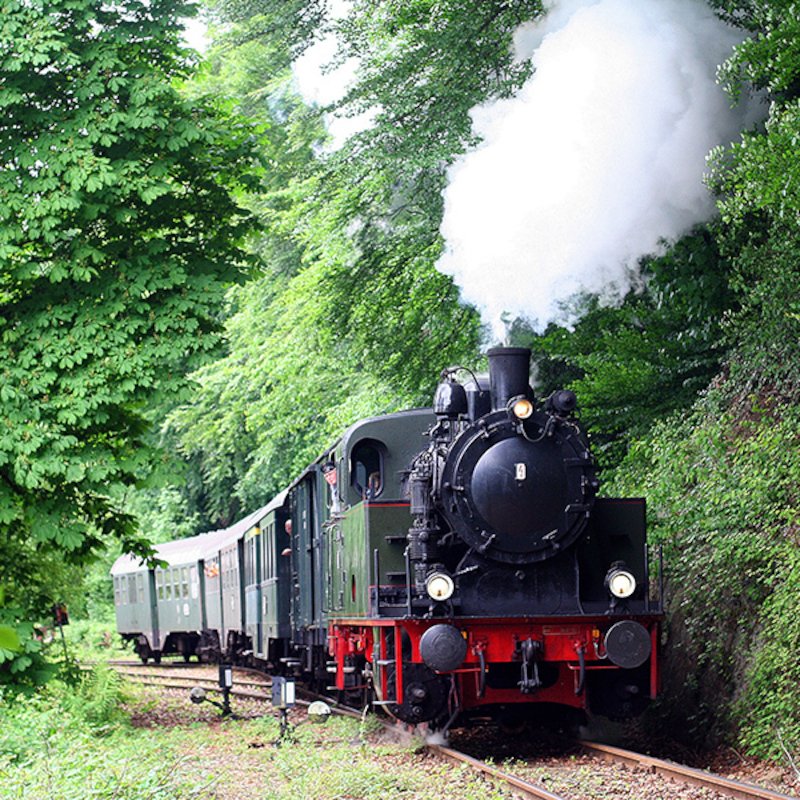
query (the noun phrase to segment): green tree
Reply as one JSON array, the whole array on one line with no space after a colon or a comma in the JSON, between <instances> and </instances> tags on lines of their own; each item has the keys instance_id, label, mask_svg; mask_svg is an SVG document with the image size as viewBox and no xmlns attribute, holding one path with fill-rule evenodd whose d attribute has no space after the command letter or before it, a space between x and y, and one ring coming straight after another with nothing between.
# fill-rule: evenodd
<instances>
[{"instance_id":1,"label":"green tree","mask_svg":"<svg viewBox=\"0 0 800 800\"><path fill-rule=\"evenodd\" d=\"M797 299L800 258L800 162L797 157L800 128L800 5L786 0L757 0L747 3L723 0L717 3L754 34L740 46L721 72L734 96L756 87L770 104L764 128L744 133L739 143L714 153L712 185L719 196L719 205L724 224L721 246L734 264L733 284L741 299L741 312L732 320L739 344L731 365L743 389L782 387L791 395L796 393L800 382L800 306Z\"/></svg>"},{"instance_id":2,"label":"green tree","mask_svg":"<svg viewBox=\"0 0 800 800\"><path fill-rule=\"evenodd\" d=\"M235 91L243 108L260 104L259 118L268 118L276 168L292 176L288 185L259 200L257 207L268 231L260 251L265 260L265 278L235 296L235 315L229 322L230 356L197 374L202 390L170 419L187 459L199 467L212 518L229 519L242 506L265 500L347 425L361 416L429 402L440 368L453 362L475 362L482 332L476 313L460 304L456 288L433 267L443 247L439 230L447 165L473 143L469 110L489 97L510 94L528 74L528 66L513 63L511 41L516 26L542 12L539 0L523 3L354 2L343 20L295 30L290 48L280 42L292 14L306 20L320 11L317 3L281 5L269 0L231 0L211 6L222 26L206 78ZM374 113L374 123L336 150L316 148L291 121L302 119L298 106L282 119L277 113L291 95L275 96L281 67L325 29L338 29L341 45L340 60L355 55L361 63L353 86L337 106L337 114ZM314 156L299 164L298 153Z\"/></svg>"},{"instance_id":3,"label":"green tree","mask_svg":"<svg viewBox=\"0 0 800 800\"><path fill-rule=\"evenodd\" d=\"M236 194L255 187L259 178L255 131L216 102L183 96L179 85L193 69L193 54L181 45L181 21L192 9L180 0L116 0L22 0L4 3L0 24L0 381L0 535L12 553L36 552L12 581L4 565L5 603L29 615L41 610L39 600L28 602L35 565L49 552L78 562L108 537L119 537L125 549L147 550L131 516L120 510L124 490L146 477L157 458L150 432L156 410L188 397L187 372L203 362L219 343L220 307L229 284L242 278L248 260L242 244L255 225Z\"/></svg>"},{"instance_id":4,"label":"green tree","mask_svg":"<svg viewBox=\"0 0 800 800\"><path fill-rule=\"evenodd\" d=\"M714 5L752 33L721 71L734 94L760 89L768 106L766 125L743 134L739 142L713 153L711 185L717 193L721 219L715 230L716 244L730 265L729 282L737 303L723 324L727 363L689 414L673 414L634 444L615 476L617 492L646 494L654 533L666 545L670 567L673 644L669 674L674 676L673 708L680 727L697 737L715 733L735 739L751 753L778 758L783 746L796 753L800 746L800 697L796 653L800 643L800 577L797 554L800 419L797 412L800 383L800 307L796 298L800 272L800 172L797 156L800 133L800 50L798 40L799 5L785 0L721 0Z\"/></svg>"},{"instance_id":5,"label":"green tree","mask_svg":"<svg viewBox=\"0 0 800 800\"><path fill-rule=\"evenodd\" d=\"M654 423L675 411L689 408L721 368L729 343L724 334L724 317L737 303L729 282L730 262L720 255L712 228L700 227L669 247L662 256L646 258L642 264L643 287L629 293L619 306L602 305L595 297L582 298L578 321L570 328L553 325L540 337L517 330L516 338L533 346L541 394L566 386L577 391L582 418L592 432L596 451L604 468L614 468L624 456L630 442L646 434Z\"/></svg>"}]
</instances>

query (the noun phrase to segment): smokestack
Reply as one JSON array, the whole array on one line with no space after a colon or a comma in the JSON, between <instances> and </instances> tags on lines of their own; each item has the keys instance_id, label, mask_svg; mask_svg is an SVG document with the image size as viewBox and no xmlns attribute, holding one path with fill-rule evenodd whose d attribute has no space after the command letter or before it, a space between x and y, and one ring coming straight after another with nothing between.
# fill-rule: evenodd
<instances>
[{"instance_id":1,"label":"smokestack","mask_svg":"<svg viewBox=\"0 0 800 800\"><path fill-rule=\"evenodd\" d=\"M532 397L529 381L531 349L525 348L518 348L499 347L488 350L492 411L504 410L511 398L521 396Z\"/></svg>"}]
</instances>

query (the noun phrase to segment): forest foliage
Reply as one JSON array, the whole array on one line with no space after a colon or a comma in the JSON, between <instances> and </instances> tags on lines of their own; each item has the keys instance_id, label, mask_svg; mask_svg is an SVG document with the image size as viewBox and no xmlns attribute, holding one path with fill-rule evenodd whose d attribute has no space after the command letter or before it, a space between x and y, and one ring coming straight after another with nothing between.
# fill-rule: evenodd
<instances>
[{"instance_id":1,"label":"forest foliage","mask_svg":"<svg viewBox=\"0 0 800 800\"><path fill-rule=\"evenodd\" d=\"M320 0L208 0L212 45L198 66L181 44L179 19L191 11L180 0L102 4L93 0L18 3L0 20L1 202L0 367L0 527L7 623L32 618L69 587L86 558L107 541L145 548L136 527L158 538L218 527L270 498L348 424L364 416L428 402L442 366L478 362L485 335L476 311L460 303L457 288L433 266L441 253L442 194L449 164L476 144L469 110L488 99L512 96L530 74L530 64L513 60L510 44L516 27L542 13L541 3L355 0L335 19ZM720 215L641 264L643 284L612 307L593 297L575 297L576 323L536 332L517 319L509 338L534 348L539 392L567 386L577 391L603 467L606 491L647 496L654 536L664 545L670 570L670 692L681 711L676 728L739 739L753 752L776 755L776 727L796 747L800 741L800 682L789 665L800 644L798 446L800 203L800 8L788 0L714 0L718 13L750 33L718 73L732 95L760 90L768 113L765 124L711 154L709 183ZM339 33L339 62L357 56L360 65L347 93L329 109L310 106L298 95L290 65L332 29ZM344 142L333 142L324 123L331 112L371 122ZM0 630L0 642L19 664L21 640Z\"/></svg>"},{"instance_id":2,"label":"forest foliage","mask_svg":"<svg viewBox=\"0 0 800 800\"><path fill-rule=\"evenodd\" d=\"M152 431L159 412L188 398L187 374L209 358L221 335L221 305L231 283L244 279L250 256L242 245L258 224L236 197L257 185L261 162L256 128L212 98L189 97L179 88L192 72L193 56L183 47L177 22L186 5L169 0L107 4L90 0L6 3L0 21L0 205L0 403L0 558L3 568L1 623L40 617L80 564L115 537L125 548L147 553L147 541L124 505L125 493L148 478L161 457ZM12 673L31 665L32 656L21 654L10 666Z\"/></svg>"}]
</instances>

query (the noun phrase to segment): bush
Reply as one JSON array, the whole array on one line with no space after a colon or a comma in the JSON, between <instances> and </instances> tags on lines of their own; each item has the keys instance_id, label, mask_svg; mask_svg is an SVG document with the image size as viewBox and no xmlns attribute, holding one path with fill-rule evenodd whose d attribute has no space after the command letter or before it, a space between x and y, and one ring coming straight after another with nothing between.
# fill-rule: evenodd
<instances>
[{"instance_id":1,"label":"bush","mask_svg":"<svg viewBox=\"0 0 800 800\"><path fill-rule=\"evenodd\" d=\"M127 715L122 705L128 698L124 690L124 683L119 674L107 666L97 666L84 674L75 689L64 696L62 706L66 712L82 722L94 734L107 732L127 721Z\"/></svg>"},{"instance_id":2,"label":"bush","mask_svg":"<svg viewBox=\"0 0 800 800\"><path fill-rule=\"evenodd\" d=\"M0 796L16 800L40 800L47 797L62 800L84 800L88 797L111 800L184 800L210 795L204 791L208 781L190 780L176 770L181 760L170 736L132 729L120 704L123 698L119 679L105 667L89 673L75 691L63 685L52 685L49 693L15 703L0 718Z\"/></svg>"},{"instance_id":3,"label":"bush","mask_svg":"<svg viewBox=\"0 0 800 800\"><path fill-rule=\"evenodd\" d=\"M130 652L116 632L114 618L110 620L97 621L91 620L72 620L69 626L63 628L69 657L81 662L104 662L114 658L130 657ZM59 631L55 630L55 639L50 647L63 654Z\"/></svg>"},{"instance_id":4,"label":"bush","mask_svg":"<svg viewBox=\"0 0 800 800\"><path fill-rule=\"evenodd\" d=\"M800 749L800 668L795 661L800 641L800 567L797 552L800 529L800 410L776 390L733 397L718 388L706 395L691 412L656 425L650 436L634 444L610 491L624 495L641 494L648 498L651 537L664 546L668 572L669 644L666 665L669 719L695 742L735 738L753 755L778 756L777 729L789 747Z\"/></svg>"}]
</instances>

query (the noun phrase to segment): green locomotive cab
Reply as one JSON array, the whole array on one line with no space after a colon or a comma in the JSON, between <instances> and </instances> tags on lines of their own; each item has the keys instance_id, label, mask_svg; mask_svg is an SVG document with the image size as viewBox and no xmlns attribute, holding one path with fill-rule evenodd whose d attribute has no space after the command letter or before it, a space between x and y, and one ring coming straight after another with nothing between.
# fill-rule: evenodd
<instances>
[{"instance_id":1,"label":"green locomotive cab","mask_svg":"<svg viewBox=\"0 0 800 800\"><path fill-rule=\"evenodd\" d=\"M408 499L404 497L404 475L414 454L425 445L424 435L433 420L431 410L419 409L363 420L347 430L341 440L323 454L288 489L287 503L291 548L291 635L293 654L283 662L298 673L314 680L320 688L330 688L329 633L332 624L343 618L364 620L375 613L379 604L385 614L401 614L406 607L405 548L409 516ZM355 667L348 674L350 683L357 683L362 678Z\"/></svg>"}]
</instances>

